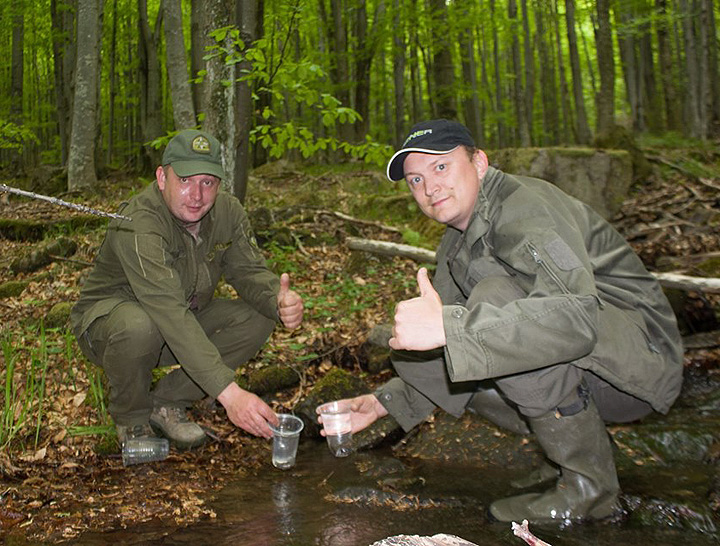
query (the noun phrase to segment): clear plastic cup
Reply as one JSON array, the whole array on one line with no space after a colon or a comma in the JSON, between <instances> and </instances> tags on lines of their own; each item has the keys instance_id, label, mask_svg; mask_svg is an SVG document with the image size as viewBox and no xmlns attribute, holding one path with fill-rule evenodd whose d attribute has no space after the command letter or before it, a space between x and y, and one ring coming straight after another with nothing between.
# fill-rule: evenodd
<instances>
[{"instance_id":1,"label":"clear plastic cup","mask_svg":"<svg viewBox=\"0 0 720 546\"><path fill-rule=\"evenodd\" d=\"M169 454L169 441L165 438L147 437L126 440L123 444L122 449L122 458L124 466L164 460Z\"/></svg>"},{"instance_id":2,"label":"clear plastic cup","mask_svg":"<svg viewBox=\"0 0 720 546\"><path fill-rule=\"evenodd\" d=\"M303 420L291 414L277 414L279 421L277 426L270 425L273 435L272 463L276 468L283 469L287 469L293 467L295 463L300 434L304 426Z\"/></svg>"},{"instance_id":3,"label":"clear plastic cup","mask_svg":"<svg viewBox=\"0 0 720 546\"><path fill-rule=\"evenodd\" d=\"M317 409L322 418L322 422L329 448L335 457L346 457L353 451L352 436L351 411L349 402L341 401L335 401L321 405Z\"/></svg>"}]
</instances>

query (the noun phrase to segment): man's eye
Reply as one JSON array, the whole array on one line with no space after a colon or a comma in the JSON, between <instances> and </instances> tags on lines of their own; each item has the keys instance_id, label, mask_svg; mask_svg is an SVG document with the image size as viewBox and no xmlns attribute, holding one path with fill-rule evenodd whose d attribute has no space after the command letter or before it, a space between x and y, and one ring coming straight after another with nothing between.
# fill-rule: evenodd
<instances>
[{"instance_id":1,"label":"man's eye","mask_svg":"<svg viewBox=\"0 0 720 546\"><path fill-rule=\"evenodd\" d=\"M186 183L188 182L188 178L182 177L180 179L181 183L185 184Z\"/></svg>"},{"instance_id":2,"label":"man's eye","mask_svg":"<svg viewBox=\"0 0 720 546\"><path fill-rule=\"evenodd\" d=\"M446 166L445 164L441 163L437 165L437 169L441 171L444 170L445 170Z\"/></svg>"},{"instance_id":3,"label":"man's eye","mask_svg":"<svg viewBox=\"0 0 720 546\"><path fill-rule=\"evenodd\" d=\"M417 177L412 177L410 180L410 184L412 185L416 185L420 183L421 181L421 177L419 177L415 176Z\"/></svg>"}]
</instances>

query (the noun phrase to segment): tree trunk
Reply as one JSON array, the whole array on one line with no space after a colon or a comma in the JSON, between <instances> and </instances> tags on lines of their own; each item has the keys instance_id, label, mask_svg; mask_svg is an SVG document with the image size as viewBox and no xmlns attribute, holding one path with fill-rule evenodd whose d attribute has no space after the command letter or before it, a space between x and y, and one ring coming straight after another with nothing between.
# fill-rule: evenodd
<instances>
[{"instance_id":1,"label":"tree trunk","mask_svg":"<svg viewBox=\"0 0 720 546\"><path fill-rule=\"evenodd\" d=\"M685 48L685 67L687 86L686 95L688 118L686 122L690 136L697 138L704 138L705 134L701 113L701 101L700 97L702 76L700 72L699 54L696 45L700 39L696 32L695 23L697 15L691 8L692 0L689 5L688 0L680 0L680 9L683 16L683 29Z\"/></svg>"},{"instance_id":2,"label":"tree trunk","mask_svg":"<svg viewBox=\"0 0 720 546\"><path fill-rule=\"evenodd\" d=\"M139 17L138 21L140 38L138 44L139 62L140 98L140 109L139 130L142 142L147 143L163 135L161 117L161 86L160 63L158 53L158 46L162 21L163 6L159 7L154 32L150 27L147 10L147 0L138 0L138 9ZM161 163L161 153L145 143L142 170L148 171Z\"/></svg>"},{"instance_id":3,"label":"tree trunk","mask_svg":"<svg viewBox=\"0 0 720 546\"><path fill-rule=\"evenodd\" d=\"M569 92L567 85L567 79L564 60L561 36L559 25L559 17L557 9L556 0L553 0L552 7L552 15L551 19L554 25L556 50L560 82L560 96L563 121L562 130L562 143L570 143L570 129L573 124L570 105Z\"/></svg>"},{"instance_id":4,"label":"tree trunk","mask_svg":"<svg viewBox=\"0 0 720 546\"><path fill-rule=\"evenodd\" d=\"M55 102L60 148L60 155L61 165L67 165L70 136L72 95L71 84L75 61L74 34L74 21L71 10L66 8L66 3L61 0L51 0L52 41L54 64L54 86Z\"/></svg>"},{"instance_id":5,"label":"tree trunk","mask_svg":"<svg viewBox=\"0 0 720 546\"><path fill-rule=\"evenodd\" d=\"M98 0L79 0L77 15L77 59L71 135L68 165L68 190L73 190L94 188L97 184L95 160L97 101L99 52L100 42L100 12Z\"/></svg>"},{"instance_id":6,"label":"tree trunk","mask_svg":"<svg viewBox=\"0 0 720 546\"><path fill-rule=\"evenodd\" d=\"M393 25L395 32L393 35L393 71L394 93L394 105L393 142L395 149L401 146L406 134L405 119L405 80L404 76L405 70L405 58L407 53L404 38L405 35L403 30L402 23L403 19L401 11L401 4L400 0L394 0L393 7Z\"/></svg>"},{"instance_id":7,"label":"tree trunk","mask_svg":"<svg viewBox=\"0 0 720 546\"><path fill-rule=\"evenodd\" d=\"M668 130L676 131L681 129L681 110L678 106L678 97L673 70L673 62L669 34L670 24L667 13L667 0L656 0L655 7L658 14L656 31L658 44L658 53L660 74L663 92L662 92L665 116L665 125Z\"/></svg>"},{"instance_id":8,"label":"tree trunk","mask_svg":"<svg viewBox=\"0 0 720 546\"><path fill-rule=\"evenodd\" d=\"M584 102L582 76L578 51L575 27L575 7L574 0L565 0L568 44L573 84L573 92L575 107L575 121L576 139L578 143L585 145L590 144L591 138Z\"/></svg>"},{"instance_id":9,"label":"tree trunk","mask_svg":"<svg viewBox=\"0 0 720 546\"><path fill-rule=\"evenodd\" d=\"M510 24L512 61L514 74L513 83L513 94L518 132L521 147L531 147L530 135L525 108L525 103L522 89L523 77L518 34L519 34L517 15L517 5L515 0L508 0L508 17Z\"/></svg>"},{"instance_id":10,"label":"tree trunk","mask_svg":"<svg viewBox=\"0 0 720 546\"><path fill-rule=\"evenodd\" d=\"M609 5L611 0L597 0L596 8L598 17L596 35L597 56L600 79L600 90L596 97L597 121L596 133L599 138L609 133L615 124L614 115L614 102L615 98L614 89L615 83L614 72L615 68L612 41Z\"/></svg>"},{"instance_id":11,"label":"tree trunk","mask_svg":"<svg viewBox=\"0 0 720 546\"><path fill-rule=\"evenodd\" d=\"M702 52L704 61L703 65L706 76L703 80L703 85L706 128L705 135L711 137L720 134L720 78L718 72L718 44L713 6L713 0L701 0L701 8L702 14L701 19L703 42L704 46Z\"/></svg>"},{"instance_id":12,"label":"tree trunk","mask_svg":"<svg viewBox=\"0 0 720 546\"><path fill-rule=\"evenodd\" d=\"M455 96L455 83L453 61L449 43L447 6L444 0L428 0L428 5L430 9L430 17L435 23L431 27L433 47L432 58L432 79L434 92L431 96L433 101L435 115L440 118L451 119L457 119L457 108Z\"/></svg>"},{"instance_id":13,"label":"tree trunk","mask_svg":"<svg viewBox=\"0 0 720 546\"><path fill-rule=\"evenodd\" d=\"M206 105L204 101L207 96L207 92L205 88L210 82L209 75L202 76L201 72L205 69L206 62L204 58L207 53L206 47L215 43L208 35L211 30L217 29L226 25L216 26L209 26L208 22L213 20L214 16L208 15L212 2L200 1L193 1L191 5L191 22L190 26L191 40L190 62L191 68L191 77L194 81L191 88L194 110L198 116L206 111ZM223 19L231 20L232 7L229 2Z\"/></svg>"},{"instance_id":14,"label":"tree trunk","mask_svg":"<svg viewBox=\"0 0 720 546\"><path fill-rule=\"evenodd\" d=\"M521 0L521 10L523 25L524 47L524 80L525 84L524 95L526 119L527 130L529 135L530 145L534 144L534 115L535 75L532 39L530 29L530 19L527 4L527 0Z\"/></svg>"},{"instance_id":15,"label":"tree trunk","mask_svg":"<svg viewBox=\"0 0 720 546\"><path fill-rule=\"evenodd\" d=\"M355 92L354 109L360 114L360 119L355 122L354 131L354 142L361 143L365 141L365 136L369 133L370 115L370 87L372 76L371 72L372 62L379 43L379 30L383 25L385 13L383 1L378 3L373 17L373 24L369 30L364 0L359 0L355 7L355 41L357 49L355 57L355 73L353 85Z\"/></svg>"},{"instance_id":16,"label":"tree trunk","mask_svg":"<svg viewBox=\"0 0 720 546\"><path fill-rule=\"evenodd\" d=\"M500 66L499 41L497 23L495 15L495 0L490 0L490 18L493 23L492 29L493 43L493 56L495 87L495 113L502 113L504 109L503 101L502 86L500 76ZM500 118L497 123L497 147L502 148L506 146L506 126Z\"/></svg>"},{"instance_id":17,"label":"tree trunk","mask_svg":"<svg viewBox=\"0 0 720 546\"><path fill-rule=\"evenodd\" d=\"M227 85L226 82L233 81L238 77L234 64L226 62L226 55L221 53L203 62L197 69L206 71L201 89L204 93L198 102L204 105L203 109L205 116L203 123L203 129L216 137L223 145L221 151L225 172L231 174L235 172L237 156L235 117L227 114L234 111L238 85ZM213 29L227 27L234 23L234 0L204 0L202 9L196 13L198 20L196 21L200 28ZM224 41L217 44L222 49L232 50L236 46L231 35L227 33ZM222 180L223 188L230 193L234 193L233 177ZM210 44L210 40L204 35L195 37L199 44Z\"/></svg>"},{"instance_id":18,"label":"tree trunk","mask_svg":"<svg viewBox=\"0 0 720 546\"><path fill-rule=\"evenodd\" d=\"M14 12L12 16L12 26L11 30L12 40L10 96L10 120L19 126L24 125L23 99L24 63L24 16L22 4L14 4ZM9 160L9 171L14 175L19 175L22 168L22 163L23 148L8 150Z\"/></svg>"},{"instance_id":19,"label":"tree trunk","mask_svg":"<svg viewBox=\"0 0 720 546\"><path fill-rule=\"evenodd\" d=\"M107 131L107 143L105 163L110 166L113 154L115 125L114 121L115 115L115 105L117 93L116 78L117 37L117 0L112 0L112 12L110 49L109 70L110 74L109 79L108 116Z\"/></svg>"},{"instance_id":20,"label":"tree trunk","mask_svg":"<svg viewBox=\"0 0 720 546\"><path fill-rule=\"evenodd\" d=\"M196 127L196 116L193 104L188 73L188 68L183 30L181 0L163 0L164 14L163 12L166 46L166 63L173 109L173 117L176 131Z\"/></svg>"},{"instance_id":21,"label":"tree trunk","mask_svg":"<svg viewBox=\"0 0 720 546\"><path fill-rule=\"evenodd\" d=\"M233 174L234 174L232 192L240 201L244 202L247 190L247 184L251 167L251 159L249 138L253 123L253 107L252 90L248 81L236 81L235 85L236 99L234 112L235 122L235 137L234 141L235 159ZM240 36L246 48L250 48L259 37L257 33L258 29L257 21L260 16L261 3L257 0L235 0L236 19L240 32ZM250 69L250 63L245 60L238 64L238 73Z\"/></svg>"},{"instance_id":22,"label":"tree trunk","mask_svg":"<svg viewBox=\"0 0 720 546\"><path fill-rule=\"evenodd\" d=\"M545 14L544 10L545 0L536 0L535 10L536 32L538 43L542 105L543 111L543 145L557 145L559 140L559 119L557 86L555 82L555 72L554 57L549 53L549 48L544 25Z\"/></svg>"}]
</instances>

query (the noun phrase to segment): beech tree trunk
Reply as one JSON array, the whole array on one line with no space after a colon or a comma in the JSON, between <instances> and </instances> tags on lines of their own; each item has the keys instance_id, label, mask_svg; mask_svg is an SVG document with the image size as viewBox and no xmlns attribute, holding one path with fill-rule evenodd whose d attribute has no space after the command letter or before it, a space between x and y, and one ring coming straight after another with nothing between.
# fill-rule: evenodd
<instances>
[{"instance_id":1,"label":"beech tree trunk","mask_svg":"<svg viewBox=\"0 0 720 546\"><path fill-rule=\"evenodd\" d=\"M61 0L51 0L50 7L51 11L52 37L54 64L54 86L56 113L57 117L61 164L66 166L68 159L68 152L70 137L72 101L72 94L71 85L75 62L74 19L66 3Z\"/></svg>"},{"instance_id":2,"label":"beech tree trunk","mask_svg":"<svg viewBox=\"0 0 720 546\"><path fill-rule=\"evenodd\" d=\"M226 55L220 54L202 62L195 70L206 70L198 103L204 106L202 111L205 115L203 122L203 129L215 136L222 144L222 156L225 172L229 175L236 172L237 151L236 140L238 135L235 127L236 117L227 114L234 111L237 98L238 85L227 85L226 82L233 81L238 77L235 64L226 63ZM230 26L235 23L234 0L205 0L196 13L196 24L202 29L216 29ZM223 188L230 193L235 194L233 177L222 180ZM232 36L228 32L224 41L216 45L231 50L234 46ZM195 36L198 44L210 45L211 39L205 33Z\"/></svg>"},{"instance_id":3,"label":"beech tree trunk","mask_svg":"<svg viewBox=\"0 0 720 546\"><path fill-rule=\"evenodd\" d=\"M591 140L591 135L588 123L584 102L583 91L582 74L580 64L575 27L575 7L574 0L565 0L566 10L567 35L568 39L569 53L572 75L573 93L575 108L575 125L576 139L579 144L588 145Z\"/></svg>"},{"instance_id":4,"label":"beech tree trunk","mask_svg":"<svg viewBox=\"0 0 720 546\"><path fill-rule=\"evenodd\" d=\"M138 44L140 92L140 116L139 123L140 141L145 144L163 135L161 117L161 72L158 51L161 30L163 9L161 5L152 31L148 19L147 0L138 0L138 9L139 17L138 21L140 38ZM149 171L161 163L161 152L147 145L143 145L143 161L142 170Z\"/></svg>"},{"instance_id":5,"label":"beech tree trunk","mask_svg":"<svg viewBox=\"0 0 720 546\"><path fill-rule=\"evenodd\" d=\"M519 140L522 147L528 147L531 145L529 128L527 124L526 107L522 90L523 86L523 75L521 59L520 60L519 31L517 17L517 5L515 0L508 0L508 18L510 22L511 44L512 62L514 74L513 83L513 95Z\"/></svg>"},{"instance_id":6,"label":"beech tree trunk","mask_svg":"<svg viewBox=\"0 0 720 546\"><path fill-rule=\"evenodd\" d=\"M597 0L596 8L598 17L596 35L597 59L600 78L600 89L596 97L597 119L597 126L596 130L597 136L602 136L610 132L615 124L614 113L614 105L615 95L614 91L615 81L614 72L615 68L614 62L610 18L609 0Z\"/></svg>"},{"instance_id":7,"label":"beech tree trunk","mask_svg":"<svg viewBox=\"0 0 720 546\"><path fill-rule=\"evenodd\" d=\"M98 72L100 37L100 8L98 0L79 0L77 15L77 61L75 75L75 89L73 103L72 125L68 164L68 190L73 190L94 188L97 184L95 161L98 84Z\"/></svg>"},{"instance_id":8,"label":"beech tree trunk","mask_svg":"<svg viewBox=\"0 0 720 546\"><path fill-rule=\"evenodd\" d=\"M232 181L232 193L243 203L246 195L249 172L252 167L249 138L253 123L253 107L252 90L248 81L236 81L235 86L236 99L234 111L235 123L234 153L235 159L233 171L229 165L226 170L234 175ZM240 31L240 36L246 48L251 46L258 38L258 21L260 17L261 4L259 0L236 0L235 7L236 20ZM237 65L238 73L249 69L249 64L246 60Z\"/></svg>"},{"instance_id":9,"label":"beech tree trunk","mask_svg":"<svg viewBox=\"0 0 720 546\"><path fill-rule=\"evenodd\" d=\"M394 105L393 142L395 149L400 147L406 135L405 118L405 59L407 54L402 23L403 19L401 10L402 6L400 0L393 0L393 25L395 32L393 35L393 72L394 94Z\"/></svg>"},{"instance_id":10,"label":"beech tree trunk","mask_svg":"<svg viewBox=\"0 0 720 546\"><path fill-rule=\"evenodd\" d=\"M536 0L535 11L536 33L538 44L543 120L543 144L556 145L559 141L559 119L557 86L555 82L555 70L554 57L550 54L551 44L546 36L545 23L545 0Z\"/></svg>"},{"instance_id":11,"label":"beech tree trunk","mask_svg":"<svg viewBox=\"0 0 720 546\"><path fill-rule=\"evenodd\" d=\"M430 9L431 17L435 23L430 27L433 38L432 67L433 98L434 112L437 117L456 120L458 114L455 95L455 82L453 62L449 41L448 29L448 15L445 0L428 0L428 5Z\"/></svg>"},{"instance_id":12,"label":"beech tree trunk","mask_svg":"<svg viewBox=\"0 0 720 546\"><path fill-rule=\"evenodd\" d=\"M183 29L181 5L181 0L163 0L163 11L166 46L166 61L173 111L173 117L176 131L196 127L196 116L190 86Z\"/></svg>"}]
</instances>

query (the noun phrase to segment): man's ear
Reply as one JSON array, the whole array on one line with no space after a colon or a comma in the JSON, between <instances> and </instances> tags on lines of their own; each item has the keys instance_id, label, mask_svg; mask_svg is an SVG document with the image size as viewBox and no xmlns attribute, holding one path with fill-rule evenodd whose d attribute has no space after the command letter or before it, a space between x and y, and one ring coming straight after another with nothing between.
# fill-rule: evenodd
<instances>
[{"instance_id":1,"label":"man's ear","mask_svg":"<svg viewBox=\"0 0 720 546\"><path fill-rule=\"evenodd\" d=\"M488 158L484 151L477 149L473 155L473 160L472 160L478 174L479 180L483 179L487 171L489 164Z\"/></svg>"},{"instance_id":2,"label":"man's ear","mask_svg":"<svg viewBox=\"0 0 720 546\"><path fill-rule=\"evenodd\" d=\"M158 166L156 170L156 179L160 190L163 191L165 187L166 178L165 171L163 167L164 166Z\"/></svg>"}]
</instances>

